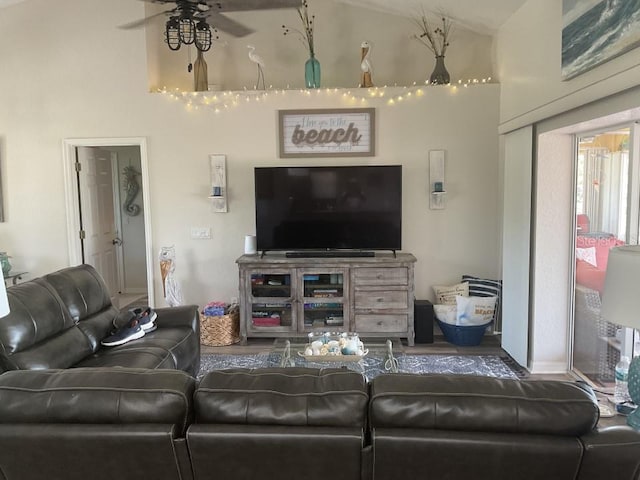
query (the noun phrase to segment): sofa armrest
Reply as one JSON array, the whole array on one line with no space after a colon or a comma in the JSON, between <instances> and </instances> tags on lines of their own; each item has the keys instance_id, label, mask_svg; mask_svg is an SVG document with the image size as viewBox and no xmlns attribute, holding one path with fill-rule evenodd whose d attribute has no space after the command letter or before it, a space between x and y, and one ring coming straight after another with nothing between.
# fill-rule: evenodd
<instances>
[{"instance_id":1,"label":"sofa armrest","mask_svg":"<svg viewBox=\"0 0 640 480\"><path fill-rule=\"evenodd\" d=\"M199 314L197 305L184 305L186 306L169 307L154 309L157 314L156 323L159 328L186 327L190 327L199 337L200 327Z\"/></svg>"},{"instance_id":2,"label":"sofa armrest","mask_svg":"<svg viewBox=\"0 0 640 480\"><path fill-rule=\"evenodd\" d=\"M577 480L594 480L606 478L621 480L640 480L640 433L627 426L614 426L595 430L581 437L584 447L584 456Z\"/></svg>"}]
</instances>

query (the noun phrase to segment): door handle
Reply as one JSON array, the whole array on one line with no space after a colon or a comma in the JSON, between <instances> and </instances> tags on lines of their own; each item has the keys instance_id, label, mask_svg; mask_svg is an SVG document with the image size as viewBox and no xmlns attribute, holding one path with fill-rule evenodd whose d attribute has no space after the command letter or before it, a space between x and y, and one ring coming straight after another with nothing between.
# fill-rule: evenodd
<instances>
[{"instance_id":1,"label":"door handle","mask_svg":"<svg viewBox=\"0 0 640 480\"><path fill-rule=\"evenodd\" d=\"M123 242L122 241L120 238L116 237L116 238L112 240L112 244L115 245L121 246Z\"/></svg>"}]
</instances>

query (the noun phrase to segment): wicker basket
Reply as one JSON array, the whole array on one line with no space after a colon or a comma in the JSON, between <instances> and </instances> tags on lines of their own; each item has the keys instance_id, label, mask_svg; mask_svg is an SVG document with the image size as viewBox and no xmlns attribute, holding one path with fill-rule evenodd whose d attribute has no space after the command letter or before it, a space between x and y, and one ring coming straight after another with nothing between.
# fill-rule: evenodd
<instances>
[{"instance_id":1,"label":"wicker basket","mask_svg":"<svg viewBox=\"0 0 640 480\"><path fill-rule=\"evenodd\" d=\"M240 342L239 327L239 313L237 309L227 314L220 316L208 316L200 313L200 332L201 344L209 346L224 346L234 344Z\"/></svg>"}]
</instances>

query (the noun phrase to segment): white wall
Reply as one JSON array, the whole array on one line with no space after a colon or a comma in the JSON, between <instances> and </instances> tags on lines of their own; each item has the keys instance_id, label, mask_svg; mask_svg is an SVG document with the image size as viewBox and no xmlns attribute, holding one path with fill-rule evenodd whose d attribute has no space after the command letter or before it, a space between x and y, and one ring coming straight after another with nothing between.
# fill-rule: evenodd
<instances>
[{"instance_id":1,"label":"white wall","mask_svg":"<svg viewBox=\"0 0 640 480\"><path fill-rule=\"evenodd\" d=\"M532 323L531 336L530 369L531 373L561 373L566 371L568 363L569 323L572 296L571 289L572 261L571 248L573 236L572 228L573 196L573 139L571 135L549 133L538 136L537 161L537 180L535 184L535 202L533 243L535 247L532 263L533 278L532 287L533 292L531 317Z\"/></svg>"},{"instance_id":2,"label":"white wall","mask_svg":"<svg viewBox=\"0 0 640 480\"><path fill-rule=\"evenodd\" d=\"M135 177L140 190L132 202L140 208L138 215L129 215L123 208L127 199L127 186L123 172L125 168L131 166L138 172L142 171L141 165L140 148L136 146L128 146L124 147L110 147L106 149L117 153L118 186L120 197L120 203L119 208L120 212L122 229L119 233L123 242L124 280L123 293L145 293L147 286L144 220L143 188L141 176Z\"/></svg>"},{"instance_id":3,"label":"white wall","mask_svg":"<svg viewBox=\"0 0 640 480\"><path fill-rule=\"evenodd\" d=\"M562 2L558 0L529 0L500 28L497 40L497 51L498 73L502 86L500 105L500 132L503 133L530 124L640 84L640 47L567 81L561 81Z\"/></svg>"},{"instance_id":4,"label":"white wall","mask_svg":"<svg viewBox=\"0 0 640 480\"><path fill-rule=\"evenodd\" d=\"M377 153L376 158L279 160L276 149L277 113L278 109L344 107L342 96L323 91L309 96L295 91L268 97L264 102L244 104L216 115L212 110L187 111L182 103L148 92L144 31L120 31L116 26L144 15L143 2L86 0L32 0L2 10L0 30L12 42L0 42L3 73L0 77L0 139L7 223L0 223L0 245L13 256L14 266L28 270L30 278L68 265L66 222L61 145L64 138L109 137L147 137L148 147L152 234L154 257L162 246L176 245L176 275L188 302L199 303L238 296L236 258L242 254L244 235L254 233L253 167L261 165L403 164L403 250L416 254L416 297L432 298L430 285L456 282L463 273L497 277L500 212L498 208L498 85L486 85L454 90L447 87L431 87L424 96L388 106L385 99L363 105L376 107ZM429 211L427 194L428 168L427 157L429 149L446 149L447 209ZM230 213L213 213L207 196L210 192L208 154L226 153ZM191 226L210 226L214 237L210 240L191 240ZM155 291L162 292L158 264L154 266ZM157 293L156 305L164 304Z\"/></svg>"},{"instance_id":5,"label":"white wall","mask_svg":"<svg viewBox=\"0 0 640 480\"><path fill-rule=\"evenodd\" d=\"M544 125L544 129L535 130L549 132L554 128L576 125L572 131L580 130L579 122L583 122L583 128L590 128L587 122L600 116L608 115L638 106L640 99L637 87L640 83L640 49L633 50L568 81L561 81L561 56L562 2L555 0L528 0L499 30L496 47L498 73L501 83L500 116L499 133L506 133L527 125ZM569 136L558 134L541 135L536 138L537 164L534 174L535 202L533 209L534 233L532 238L533 258L532 268L530 367L535 373L553 373L566 370L569 327L569 290L571 235L572 156ZM637 112L611 116L612 121L630 121ZM506 156L501 159L501 163L511 160Z\"/></svg>"}]
</instances>

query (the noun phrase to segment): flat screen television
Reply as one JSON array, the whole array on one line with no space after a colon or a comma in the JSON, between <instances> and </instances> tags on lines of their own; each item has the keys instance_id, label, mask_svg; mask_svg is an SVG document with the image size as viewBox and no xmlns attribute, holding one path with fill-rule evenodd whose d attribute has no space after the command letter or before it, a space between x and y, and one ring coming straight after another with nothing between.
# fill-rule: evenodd
<instances>
[{"instance_id":1,"label":"flat screen television","mask_svg":"<svg viewBox=\"0 0 640 480\"><path fill-rule=\"evenodd\" d=\"M388 166L259 167L255 167L255 188L257 249L262 252L274 250L336 250L340 249L363 250L401 250L402 190L402 166Z\"/></svg>"}]
</instances>

